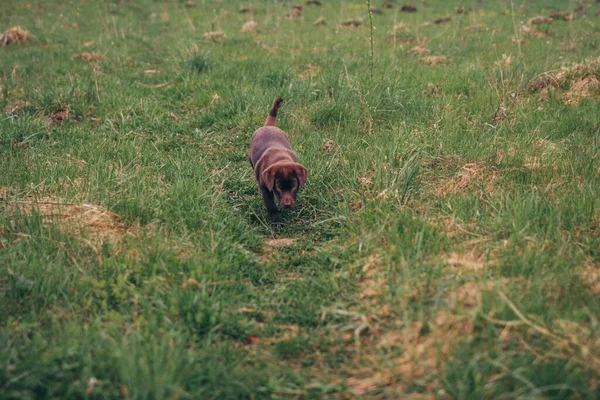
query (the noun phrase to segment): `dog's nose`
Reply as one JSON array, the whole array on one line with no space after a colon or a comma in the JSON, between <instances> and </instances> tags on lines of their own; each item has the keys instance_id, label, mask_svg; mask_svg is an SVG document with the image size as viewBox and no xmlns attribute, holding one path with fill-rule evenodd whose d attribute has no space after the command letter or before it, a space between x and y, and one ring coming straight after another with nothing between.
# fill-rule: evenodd
<instances>
[{"instance_id":1,"label":"dog's nose","mask_svg":"<svg viewBox=\"0 0 600 400\"><path fill-rule=\"evenodd\" d=\"M293 201L294 200L288 199L282 199L282 205L281 203L282 208L292 208L294 206Z\"/></svg>"}]
</instances>

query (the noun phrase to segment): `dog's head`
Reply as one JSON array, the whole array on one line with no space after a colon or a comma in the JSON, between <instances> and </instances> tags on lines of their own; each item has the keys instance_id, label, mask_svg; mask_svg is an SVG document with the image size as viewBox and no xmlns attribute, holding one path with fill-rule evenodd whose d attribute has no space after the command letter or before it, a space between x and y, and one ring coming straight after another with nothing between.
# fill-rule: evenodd
<instances>
[{"instance_id":1,"label":"dog's head","mask_svg":"<svg viewBox=\"0 0 600 400\"><path fill-rule=\"evenodd\" d=\"M296 205L296 198L298 190L304 187L307 177L307 169L299 163L291 162L278 162L263 171L261 176L262 182L267 188L274 193L278 201L280 208L284 209L289 208L294 208Z\"/></svg>"}]
</instances>

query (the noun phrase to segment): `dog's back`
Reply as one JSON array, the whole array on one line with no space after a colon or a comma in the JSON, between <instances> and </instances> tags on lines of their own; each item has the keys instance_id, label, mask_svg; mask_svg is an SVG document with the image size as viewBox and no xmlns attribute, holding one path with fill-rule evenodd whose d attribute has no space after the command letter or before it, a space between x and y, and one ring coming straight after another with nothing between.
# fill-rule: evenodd
<instances>
[{"instance_id":1,"label":"dog's back","mask_svg":"<svg viewBox=\"0 0 600 400\"><path fill-rule=\"evenodd\" d=\"M264 126L255 131L252 137L250 146L249 157L252 166L255 166L257 162L264 154L269 149L286 149L285 154L292 151L288 136L285 132L278 128L273 126Z\"/></svg>"}]
</instances>

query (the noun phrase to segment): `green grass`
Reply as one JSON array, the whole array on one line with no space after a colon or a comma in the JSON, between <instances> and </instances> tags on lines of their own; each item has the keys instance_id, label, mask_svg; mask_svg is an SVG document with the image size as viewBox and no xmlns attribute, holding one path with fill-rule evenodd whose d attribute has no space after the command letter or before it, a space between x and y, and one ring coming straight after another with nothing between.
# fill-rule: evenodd
<instances>
[{"instance_id":1,"label":"green grass","mask_svg":"<svg viewBox=\"0 0 600 400\"><path fill-rule=\"evenodd\" d=\"M600 250L600 137L599 88L590 88L589 97L568 105L569 79L544 96L527 85L541 73L582 62L589 66L586 77L600 78L598 5L593 2L472 2L416 1L417 13L401 13L397 6L373 17L373 72L371 77L370 36L365 1L324 1L321 7L305 5L302 19L283 19L292 4L275 1L196 1L196 7L185 7L184 1L9 1L0 8L0 32L18 24L32 35L27 42L0 47L0 379L0 398L400 398L411 394L456 399L507 398L600 398ZM297 209L283 213L284 229L271 230L246 156L251 134L263 123L274 96L284 97L277 125L288 132L299 159L310 172ZM572 11L582 3L587 12L570 22L555 21L546 29L551 37L526 36L520 26L552 9ZM429 65L421 59L427 55L448 57L449 64ZM363 28L339 28L346 18L363 18ZM252 18L258 23L258 33L240 33L241 26ZM74 60L73 54L97 52L98 61ZM216 42L204 36L209 31L223 31L226 37ZM52 114L69 111L63 123L49 123ZM453 17L449 24L427 24L443 14ZM238 13L240 6L253 6L256 15ZM420 43L431 54L415 54L410 51ZM392 27L401 22L406 27L391 35ZM460 4L468 9L462 16L454 13ZM312 25L322 15L326 25Z\"/></svg>"}]
</instances>

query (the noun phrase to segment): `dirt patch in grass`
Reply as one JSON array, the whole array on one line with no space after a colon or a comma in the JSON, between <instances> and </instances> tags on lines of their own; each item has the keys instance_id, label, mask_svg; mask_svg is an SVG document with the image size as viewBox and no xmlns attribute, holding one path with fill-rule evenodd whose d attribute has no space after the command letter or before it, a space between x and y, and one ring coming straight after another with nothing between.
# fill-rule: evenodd
<instances>
[{"instance_id":1,"label":"dirt patch in grass","mask_svg":"<svg viewBox=\"0 0 600 400\"><path fill-rule=\"evenodd\" d=\"M529 19L528 22L529 25L538 25L549 24L553 22L553 19L549 17L541 16L536 16Z\"/></svg>"},{"instance_id":2,"label":"dirt patch in grass","mask_svg":"<svg viewBox=\"0 0 600 400\"><path fill-rule=\"evenodd\" d=\"M429 54L431 51L427 48L423 46L419 45L414 47L410 50L411 53L416 54Z\"/></svg>"},{"instance_id":3,"label":"dirt patch in grass","mask_svg":"<svg viewBox=\"0 0 600 400\"><path fill-rule=\"evenodd\" d=\"M420 61L425 64L430 66L445 65L449 64L450 60L445 56L426 56L422 58L421 57Z\"/></svg>"},{"instance_id":4,"label":"dirt patch in grass","mask_svg":"<svg viewBox=\"0 0 600 400\"><path fill-rule=\"evenodd\" d=\"M522 25L522 30L525 35L534 37L539 38L551 38L552 36L549 32L541 31L534 27L535 26L530 26Z\"/></svg>"},{"instance_id":5,"label":"dirt patch in grass","mask_svg":"<svg viewBox=\"0 0 600 400\"><path fill-rule=\"evenodd\" d=\"M102 60L102 55L98 53L94 52L85 52L81 53L73 54L72 59L74 60L88 62L96 62Z\"/></svg>"},{"instance_id":6,"label":"dirt patch in grass","mask_svg":"<svg viewBox=\"0 0 600 400\"><path fill-rule=\"evenodd\" d=\"M575 105L587 98L600 96L600 58L586 63L575 64L569 67L562 67L558 69L544 72L540 74L527 85L531 91L539 94L542 99L547 98L550 92L554 91L558 91L561 100L567 104Z\"/></svg>"},{"instance_id":7,"label":"dirt patch in grass","mask_svg":"<svg viewBox=\"0 0 600 400\"><path fill-rule=\"evenodd\" d=\"M498 181L499 172L496 168L487 166L481 162L471 162L463 165L454 177L447 179L442 179L435 181L428 181L428 190L425 192L438 198L444 198L470 192L477 193L481 199L485 199L486 195L493 195L498 188Z\"/></svg>"},{"instance_id":8,"label":"dirt patch in grass","mask_svg":"<svg viewBox=\"0 0 600 400\"><path fill-rule=\"evenodd\" d=\"M417 10L417 8L413 5L406 4L400 6L400 11L405 12L416 12Z\"/></svg>"},{"instance_id":9,"label":"dirt patch in grass","mask_svg":"<svg viewBox=\"0 0 600 400\"><path fill-rule=\"evenodd\" d=\"M302 6L298 5L294 5L289 13L285 14L284 17L286 19L295 19L302 18L303 16L303 10Z\"/></svg>"},{"instance_id":10,"label":"dirt patch in grass","mask_svg":"<svg viewBox=\"0 0 600 400\"><path fill-rule=\"evenodd\" d=\"M0 206L4 207L10 215L23 214L27 215L38 214L43 224L55 225L62 231L75 234L82 232L100 244L108 240L115 242L121 240L125 236L133 233L130 229L126 228L118 215L98 205L86 203L77 204L50 197L44 197L37 199L7 201L0 202Z\"/></svg>"},{"instance_id":11,"label":"dirt patch in grass","mask_svg":"<svg viewBox=\"0 0 600 400\"><path fill-rule=\"evenodd\" d=\"M434 20L434 24L438 25L440 24L447 23L451 21L451 17L447 16L442 16L444 17L440 17Z\"/></svg>"},{"instance_id":12,"label":"dirt patch in grass","mask_svg":"<svg viewBox=\"0 0 600 400\"><path fill-rule=\"evenodd\" d=\"M206 32L204 35L205 38L212 42L218 43L226 39L227 39L227 35L222 31L209 31L211 32Z\"/></svg>"},{"instance_id":13,"label":"dirt patch in grass","mask_svg":"<svg viewBox=\"0 0 600 400\"><path fill-rule=\"evenodd\" d=\"M47 125L50 126L59 125L68 120L72 118L72 114L67 106L65 109L54 113L49 116L47 120Z\"/></svg>"},{"instance_id":14,"label":"dirt patch in grass","mask_svg":"<svg viewBox=\"0 0 600 400\"><path fill-rule=\"evenodd\" d=\"M379 295L377 279L373 278L362 283L363 302L371 312L369 333L364 341L367 345L361 351L361 359L369 365L362 368L350 369L346 385L354 396L367 396L385 388L401 393L407 393L411 384L418 383L423 391L420 395L430 398L436 394L441 384L439 378L443 374L446 361L451 357L455 348L463 341L471 336L474 326L474 310L480 307L482 293L494 289L498 282L478 282L470 281L452 288L444 295L444 305L429 320L417 321L393 319L389 314L389 308L375 300ZM364 266L373 276L377 275L376 269L380 268L380 259L371 257ZM417 297L425 295L416 288L411 292L407 286L403 301L407 301L412 295Z\"/></svg>"},{"instance_id":15,"label":"dirt patch in grass","mask_svg":"<svg viewBox=\"0 0 600 400\"><path fill-rule=\"evenodd\" d=\"M2 34L0 34L0 47L5 46L11 44L20 44L29 40L30 34L19 26L15 26L10 28Z\"/></svg>"},{"instance_id":16,"label":"dirt patch in grass","mask_svg":"<svg viewBox=\"0 0 600 400\"><path fill-rule=\"evenodd\" d=\"M247 22L242 26L241 31L243 33L256 33L258 30L258 25L255 21L251 20Z\"/></svg>"},{"instance_id":17,"label":"dirt patch in grass","mask_svg":"<svg viewBox=\"0 0 600 400\"><path fill-rule=\"evenodd\" d=\"M363 28L364 26L363 19L361 18L349 18L344 20L343 20L338 27L339 28L346 28L344 29L351 28Z\"/></svg>"},{"instance_id":18,"label":"dirt patch in grass","mask_svg":"<svg viewBox=\"0 0 600 400\"><path fill-rule=\"evenodd\" d=\"M296 239L290 238L279 238L277 239L271 239L265 242L265 250L269 250L273 248L280 248L292 246L296 241Z\"/></svg>"},{"instance_id":19,"label":"dirt patch in grass","mask_svg":"<svg viewBox=\"0 0 600 400\"><path fill-rule=\"evenodd\" d=\"M594 295L599 296L600 294L600 265L589 264L583 268L579 271L579 275L582 281L586 286L590 288Z\"/></svg>"}]
</instances>

